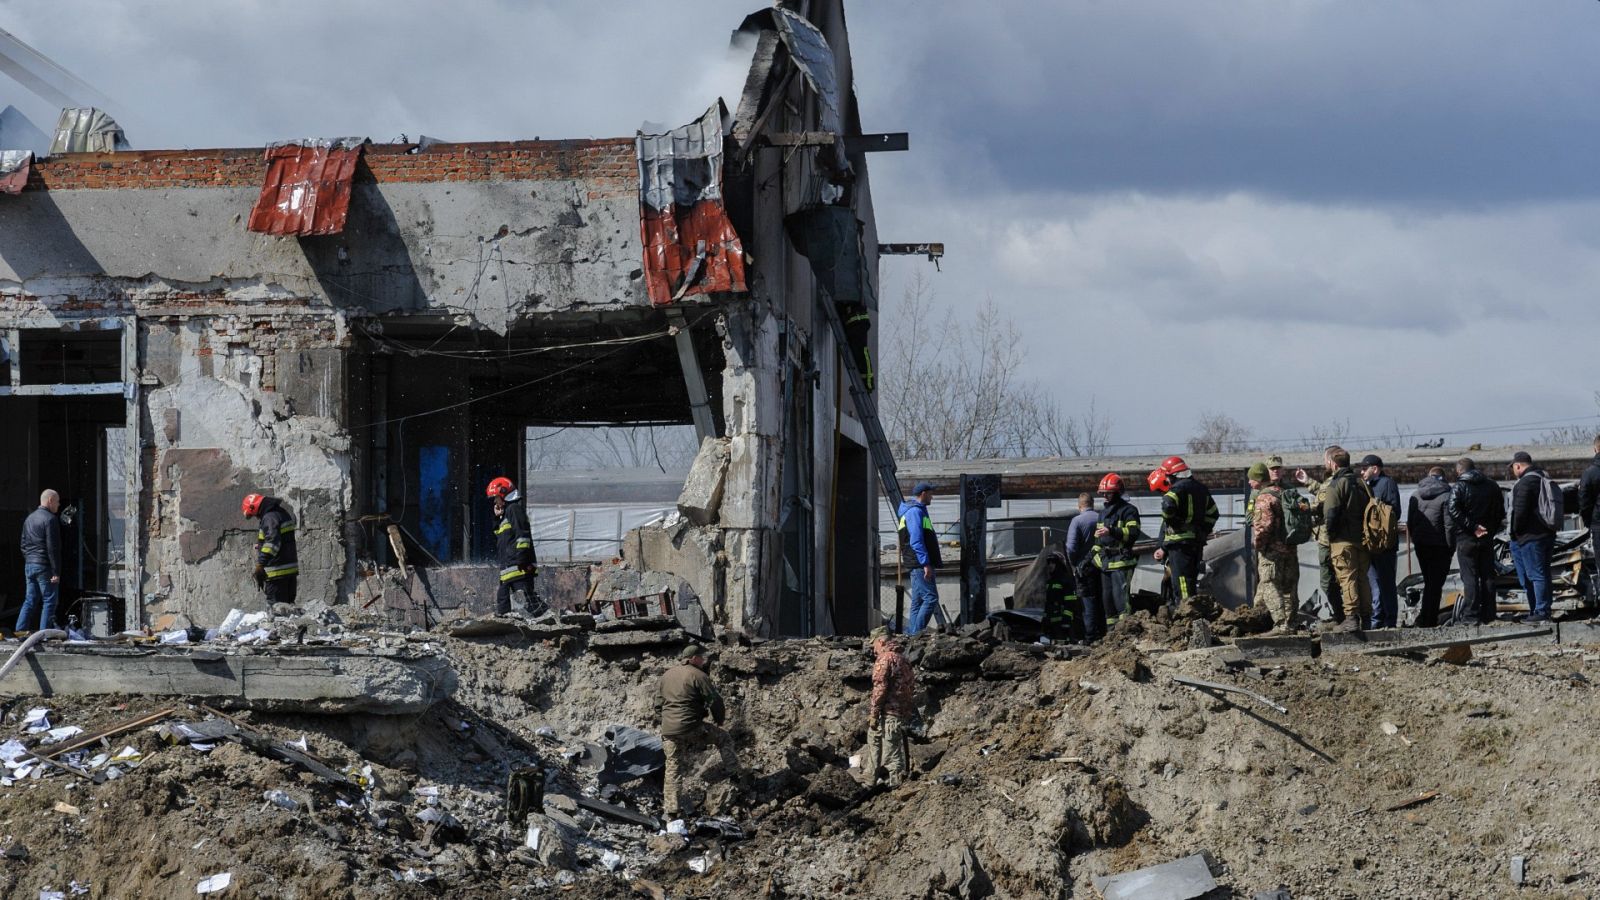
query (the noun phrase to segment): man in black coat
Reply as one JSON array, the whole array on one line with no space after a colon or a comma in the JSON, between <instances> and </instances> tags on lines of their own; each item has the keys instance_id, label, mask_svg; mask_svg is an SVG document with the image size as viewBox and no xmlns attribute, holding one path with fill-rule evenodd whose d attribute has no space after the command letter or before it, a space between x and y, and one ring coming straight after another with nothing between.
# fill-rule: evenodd
<instances>
[{"instance_id":1,"label":"man in black coat","mask_svg":"<svg viewBox=\"0 0 1600 900\"><path fill-rule=\"evenodd\" d=\"M1536 467L1530 454L1525 451L1519 451L1513 455L1512 472L1517 480L1512 490L1510 517L1511 552L1519 581L1528 599L1530 614L1520 620L1530 624L1550 621L1552 595L1551 591L1550 566L1556 531L1540 513L1540 496L1544 480L1548 477L1543 470Z\"/></svg>"},{"instance_id":2,"label":"man in black coat","mask_svg":"<svg viewBox=\"0 0 1600 900\"><path fill-rule=\"evenodd\" d=\"M1448 502L1448 521L1450 536L1455 547L1463 584L1463 597L1456 607L1452 619L1454 623L1490 623L1496 619L1496 605L1493 539L1504 524L1505 508L1499 486L1478 470L1472 459L1464 457L1456 462L1457 479Z\"/></svg>"},{"instance_id":3,"label":"man in black coat","mask_svg":"<svg viewBox=\"0 0 1600 900\"><path fill-rule=\"evenodd\" d=\"M1593 442L1595 457L1583 473L1579 483L1579 520L1581 525L1590 529L1596 560L1600 562L1600 527L1597 527L1596 515L1600 510L1600 436L1596 436Z\"/></svg>"}]
</instances>

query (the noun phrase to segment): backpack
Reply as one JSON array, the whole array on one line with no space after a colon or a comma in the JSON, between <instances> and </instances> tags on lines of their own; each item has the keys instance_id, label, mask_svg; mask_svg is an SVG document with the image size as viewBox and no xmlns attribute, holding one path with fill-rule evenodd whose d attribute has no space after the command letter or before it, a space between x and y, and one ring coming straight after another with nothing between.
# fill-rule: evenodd
<instances>
[{"instance_id":1,"label":"backpack","mask_svg":"<svg viewBox=\"0 0 1600 900\"><path fill-rule=\"evenodd\" d=\"M1280 491L1280 503L1283 513L1283 520L1286 544L1293 546L1304 543L1311 538L1313 525L1313 511L1310 502L1294 488L1285 488Z\"/></svg>"},{"instance_id":2,"label":"backpack","mask_svg":"<svg viewBox=\"0 0 1600 900\"><path fill-rule=\"evenodd\" d=\"M1377 499L1364 479L1356 478L1369 496L1363 515L1362 546L1368 553L1378 553L1392 551L1398 547L1398 527L1396 511L1386 503Z\"/></svg>"},{"instance_id":3,"label":"backpack","mask_svg":"<svg viewBox=\"0 0 1600 900\"><path fill-rule=\"evenodd\" d=\"M1540 517L1546 525L1554 531L1560 531L1564 523L1565 513L1565 498L1561 487L1554 480L1541 472L1539 476L1538 511Z\"/></svg>"}]
</instances>

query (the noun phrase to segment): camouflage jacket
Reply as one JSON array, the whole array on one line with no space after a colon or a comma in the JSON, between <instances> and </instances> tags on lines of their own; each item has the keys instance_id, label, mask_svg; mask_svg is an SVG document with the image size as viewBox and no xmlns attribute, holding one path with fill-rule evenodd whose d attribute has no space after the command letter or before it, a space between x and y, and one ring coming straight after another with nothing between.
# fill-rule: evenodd
<instances>
[{"instance_id":1,"label":"camouflage jacket","mask_svg":"<svg viewBox=\"0 0 1600 900\"><path fill-rule=\"evenodd\" d=\"M1274 486L1263 488L1256 494L1251 513L1252 541L1258 553L1281 558L1290 554L1294 551L1285 541L1285 527L1282 506L1282 489Z\"/></svg>"},{"instance_id":2,"label":"camouflage jacket","mask_svg":"<svg viewBox=\"0 0 1600 900\"><path fill-rule=\"evenodd\" d=\"M872 687L869 705L869 714L874 718L881 714L887 714L902 720L910 719L914 714L914 674L905 656L894 646L886 646L878 652L872 673Z\"/></svg>"}]
</instances>

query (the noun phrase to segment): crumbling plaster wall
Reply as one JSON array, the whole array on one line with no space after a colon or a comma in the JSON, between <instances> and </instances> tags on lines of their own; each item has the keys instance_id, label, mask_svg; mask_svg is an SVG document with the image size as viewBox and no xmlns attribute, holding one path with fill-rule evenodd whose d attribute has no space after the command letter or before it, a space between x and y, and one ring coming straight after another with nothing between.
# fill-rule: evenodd
<instances>
[{"instance_id":1,"label":"crumbling plaster wall","mask_svg":"<svg viewBox=\"0 0 1600 900\"><path fill-rule=\"evenodd\" d=\"M149 490L143 595L150 613L178 610L200 624L217 624L230 608L258 609L266 604L251 580L256 523L241 516L240 498L256 491L283 499L297 518L301 574L299 599L334 602L346 563L340 538L344 517L351 504L350 439L342 421L344 329L338 316L280 315L242 312L234 314L156 317L140 322Z\"/></svg>"}]
</instances>

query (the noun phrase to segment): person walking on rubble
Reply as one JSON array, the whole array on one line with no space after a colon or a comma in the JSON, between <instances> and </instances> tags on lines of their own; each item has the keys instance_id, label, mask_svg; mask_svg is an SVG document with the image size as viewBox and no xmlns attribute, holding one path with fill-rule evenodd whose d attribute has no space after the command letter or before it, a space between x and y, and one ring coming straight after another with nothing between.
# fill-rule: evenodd
<instances>
[{"instance_id":1,"label":"person walking on rubble","mask_svg":"<svg viewBox=\"0 0 1600 900\"><path fill-rule=\"evenodd\" d=\"M1166 477L1161 509L1161 547L1155 553L1155 560L1166 562L1172 578L1172 596L1176 604L1195 595L1205 547L1219 517L1219 510L1210 492L1193 474L1182 457L1172 456L1165 460L1159 469Z\"/></svg>"},{"instance_id":2,"label":"person walking on rubble","mask_svg":"<svg viewBox=\"0 0 1600 900\"><path fill-rule=\"evenodd\" d=\"M1450 489L1444 478L1444 468L1434 466L1418 484L1409 501L1406 522L1409 543L1416 555L1424 580L1419 613L1415 623L1417 627L1433 627L1438 625L1438 615L1453 548L1449 537L1448 508Z\"/></svg>"},{"instance_id":3,"label":"person walking on rubble","mask_svg":"<svg viewBox=\"0 0 1600 900\"><path fill-rule=\"evenodd\" d=\"M1294 473L1294 479L1311 493L1312 537L1318 544L1319 574L1319 588L1327 604L1334 624L1342 623L1344 617L1342 595L1330 560L1330 547L1323 518L1323 511L1328 481L1311 478L1304 469L1297 468Z\"/></svg>"},{"instance_id":4,"label":"person walking on rubble","mask_svg":"<svg viewBox=\"0 0 1600 900\"><path fill-rule=\"evenodd\" d=\"M708 664L702 646L691 644L682 651L680 664L667 670L659 681L655 699L664 749L663 812L667 820L680 818L683 811L680 798L684 766L697 754L712 745L718 750L726 774L741 781L748 780L740 769L731 737L721 726L725 718L725 704L706 672ZM713 721L704 721L708 713Z\"/></svg>"},{"instance_id":5,"label":"person walking on rubble","mask_svg":"<svg viewBox=\"0 0 1600 900\"><path fill-rule=\"evenodd\" d=\"M1372 584L1368 576L1369 558L1363 543L1365 515L1369 492L1351 468L1349 452L1334 444L1325 451L1325 464L1330 473L1323 500L1323 520L1329 542L1330 560L1343 600L1345 617L1338 629L1348 632L1360 631L1368 620L1372 610Z\"/></svg>"},{"instance_id":6,"label":"person walking on rubble","mask_svg":"<svg viewBox=\"0 0 1600 900\"><path fill-rule=\"evenodd\" d=\"M258 530L254 553L254 578L259 589L264 591L268 605L279 603L294 604L297 591L298 566L295 519L280 499L252 492L243 499L241 509L245 517L258 519Z\"/></svg>"},{"instance_id":7,"label":"person walking on rubble","mask_svg":"<svg viewBox=\"0 0 1600 900\"><path fill-rule=\"evenodd\" d=\"M1497 606L1495 583L1494 539L1506 521L1504 499L1498 486L1480 471L1471 458L1462 457L1455 464L1457 478L1449 497L1447 523L1459 566L1463 586L1462 597L1455 607L1451 619L1452 623L1490 624L1496 620Z\"/></svg>"},{"instance_id":8,"label":"person walking on rubble","mask_svg":"<svg viewBox=\"0 0 1600 900\"><path fill-rule=\"evenodd\" d=\"M914 674L896 638L883 626L872 631L872 647L875 657L868 711L867 741L862 770L869 785L883 782L894 788L903 782L908 772L906 745L907 725L915 714L914 698ZM882 779L878 774L880 767L888 773Z\"/></svg>"},{"instance_id":9,"label":"person walking on rubble","mask_svg":"<svg viewBox=\"0 0 1600 900\"><path fill-rule=\"evenodd\" d=\"M1247 479L1256 493L1251 515L1251 538L1257 552L1257 572L1256 603L1266 609L1272 617L1275 632L1292 632L1296 630L1295 615L1298 605L1298 585L1299 565L1297 548L1289 543L1283 489L1277 482L1272 481L1267 464L1257 462L1248 469Z\"/></svg>"},{"instance_id":10,"label":"person walking on rubble","mask_svg":"<svg viewBox=\"0 0 1600 900\"><path fill-rule=\"evenodd\" d=\"M1511 554L1518 579L1528 600L1530 613L1519 620L1526 623L1541 623L1550 621L1552 599L1550 574L1551 560L1558 524L1565 513L1559 486L1554 489L1556 500L1551 511L1552 521L1546 519L1542 494L1549 479L1544 470L1535 466L1533 459L1526 451L1518 451L1513 455L1512 473L1516 480L1511 493L1510 526Z\"/></svg>"},{"instance_id":11,"label":"person walking on rubble","mask_svg":"<svg viewBox=\"0 0 1600 900\"><path fill-rule=\"evenodd\" d=\"M1372 628L1392 628L1398 625L1398 595L1397 586L1398 542L1387 550L1369 552L1369 576L1373 601L1373 611L1368 625ZM1400 522L1401 498L1398 486L1394 479L1384 473L1382 459L1374 454L1368 454L1361 460L1361 475L1376 500L1388 506L1392 512L1393 521Z\"/></svg>"},{"instance_id":12,"label":"person walking on rubble","mask_svg":"<svg viewBox=\"0 0 1600 900\"><path fill-rule=\"evenodd\" d=\"M496 614L503 617L513 614L512 596L519 596L521 608L515 614L534 618L549 614L548 606L539 598L532 581L538 575L536 557L524 501L511 480L502 476L491 480L485 493L490 498L497 521L495 529L497 560L500 567L499 582L496 598Z\"/></svg>"},{"instance_id":13,"label":"person walking on rubble","mask_svg":"<svg viewBox=\"0 0 1600 900\"><path fill-rule=\"evenodd\" d=\"M21 550L24 557L25 599L13 630L20 632L32 630L35 620L41 630L55 627L54 616L63 568L59 516L60 498L57 491L47 488L41 494L38 508L27 516L22 526Z\"/></svg>"},{"instance_id":14,"label":"person walking on rubble","mask_svg":"<svg viewBox=\"0 0 1600 900\"><path fill-rule=\"evenodd\" d=\"M1108 473L1099 482L1099 492L1104 501L1104 508L1094 530L1095 542L1092 558L1101 575L1102 594L1112 623L1130 612L1132 575L1139 559L1134 547L1141 536L1140 519L1137 509L1125 499L1123 481L1118 473Z\"/></svg>"},{"instance_id":15,"label":"person walking on rubble","mask_svg":"<svg viewBox=\"0 0 1600 900\"><path fill-rule=\"evenodd\" d=\"M1092 643L1105 635L1107 615L1102 597L1100 573L1091 560L1095 533L1099 517L1093 506L1093 495L1086 492L1078 496L1078 511L1069 522L1065 544L1066 559L1072 568L1082 610L1084 637L1085 643Z\"/></svg>"},{"instance_id":16,"label":"person walking on rubble","mask_svg":"<svg viewBox=\"0 0 1600 900\"><path fill-rule=\"evenodd\" d=\"M935 574L942 561L937 535L928 516L928 508L933 496L933 486L924 480L913 487L913 496L903 501L897 511L900 561L902 568L911 570L911 603L906 635L919 634L927 625L939 603Z\"/></svg>"}]
</instances>

